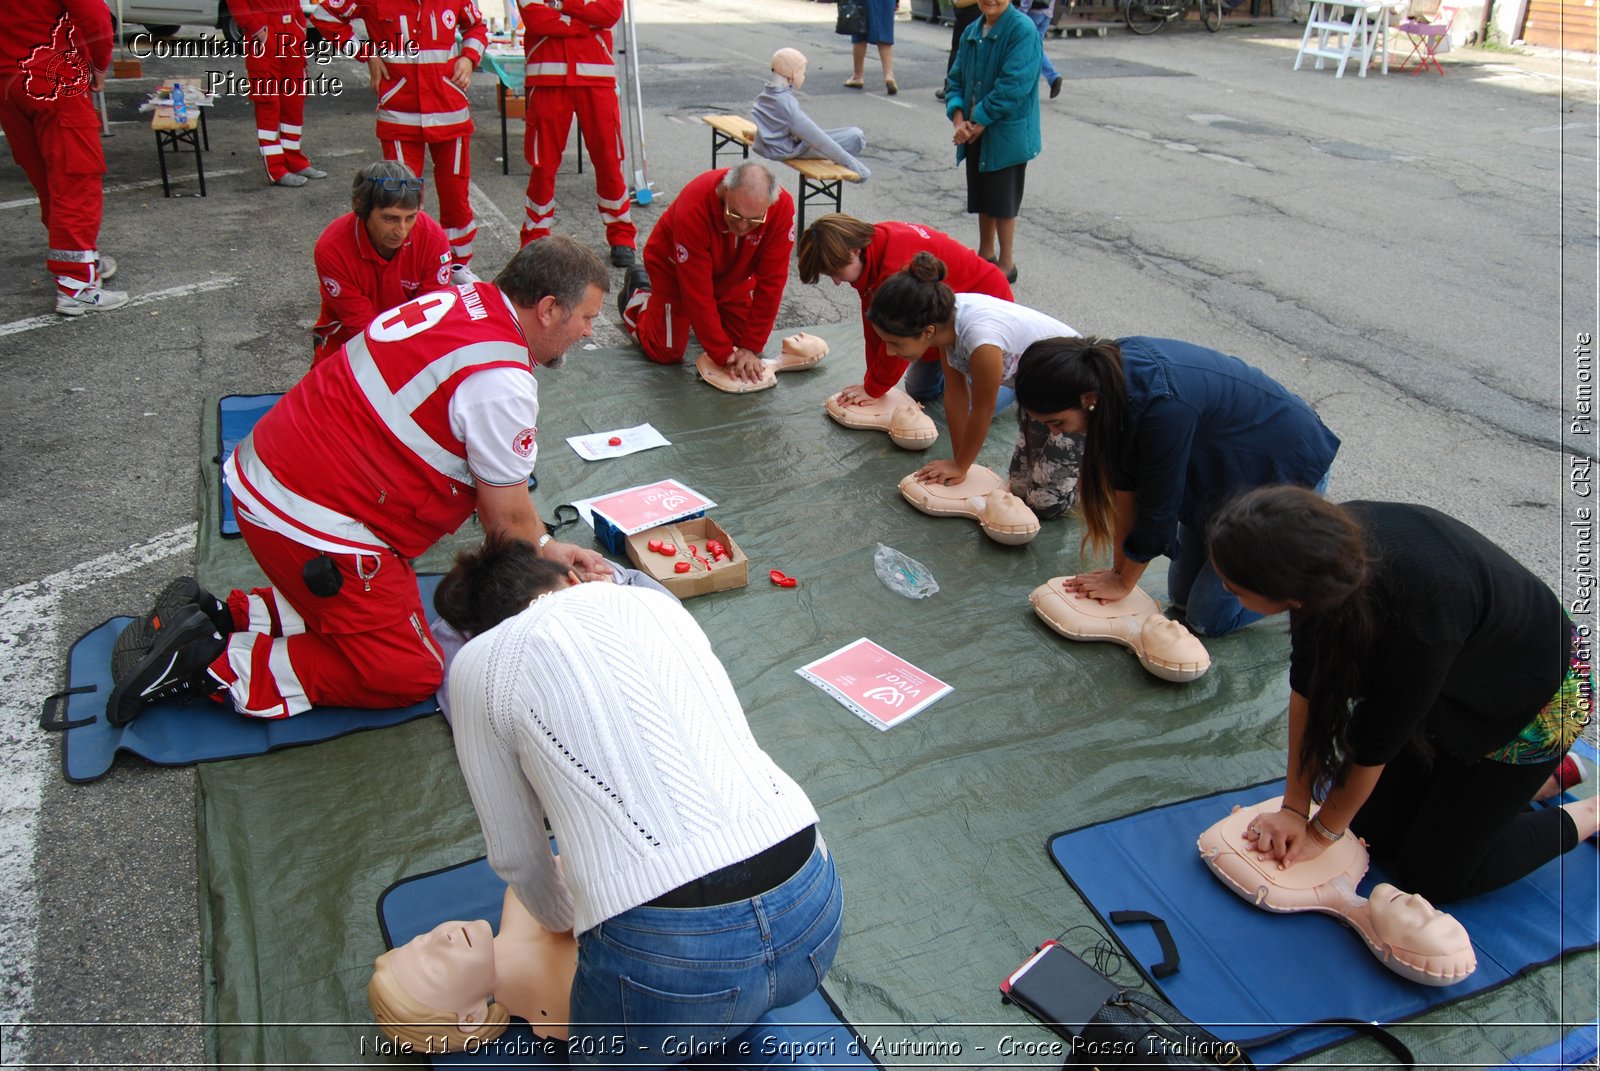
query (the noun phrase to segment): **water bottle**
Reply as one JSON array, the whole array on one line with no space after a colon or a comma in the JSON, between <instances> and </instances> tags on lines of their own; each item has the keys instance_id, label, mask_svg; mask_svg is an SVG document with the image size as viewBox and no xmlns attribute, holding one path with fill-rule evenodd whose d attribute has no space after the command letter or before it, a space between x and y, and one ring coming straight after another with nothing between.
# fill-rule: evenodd
<instances>
[{"instance_id":1,"label":"water bottle","mask_svg":"<svg viewBox=\"0 0 1600 1071\"><path fill-rule=\"evenodd\" d=\"M187 126L188 114L183 85L180 81L174 81L171 93L171 103L174 121L178 126Z\"/></svg>"}]
</instances>

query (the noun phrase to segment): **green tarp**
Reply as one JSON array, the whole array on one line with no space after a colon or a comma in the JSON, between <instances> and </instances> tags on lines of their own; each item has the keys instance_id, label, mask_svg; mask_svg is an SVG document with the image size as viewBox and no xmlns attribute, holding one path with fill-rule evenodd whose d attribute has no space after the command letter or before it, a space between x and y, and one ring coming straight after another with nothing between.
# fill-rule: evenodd
<instances>
[{"instance_id":1,"label":"green tarp","mask_svg":"<svg viewBox=\"0 0 1600 1071\"><path fill-rule=\"evenodd\" d=\"M673 476L718 502L712 514L750 556L751 585L687 603L727 666L758 740L811 794L846 885L845 934L828 989L889 1065L1019 1066L994 1052L1001 1035L1048 1037L998 998L996 984L1040 942L1093 919L1044 852L1049 833L1282 774L1288 636L1280 619L1209 644L1214 666L1199 682L1181 686L1154 679L1118 646L1068 643L1036 621L1026 596L1040 582L1078 569L1079 522L1052 522L1026 547L998 546L968 520L927 518L900 499L897 482L922 462L880 433L845 430L825 418L822 400L862 374L859 326L813 327L833 348L817 370L781 375L776 389L740 397L712 391L684 368L652 366L631 350L575 349L561 372L542 371L538 505L548 518L557 504ZM374 905L391 881L482 854L482 840L441 718L199 769L203 933L210 969L207 1017L213 1026L209 1054L221 1064L379 1063L364 990L373 957L383 950ZM1593 1018L1595 958L1588 955L1484 997L1435 1013L1405 1036L1424 1063L1495 1061L1552 1040L1560 1028L1523 1025ZM889 732L877 732L795 674L795 668L863 635L954 685L954 693ZM199 571L213 588L257 580L244 545L215 537L215 414L208 424ZM673 445L613 460L585 463L563 442L567 436L630 426L650 420ZM942 590L920 602L893 593L875 578L872 554L881 541L929 566ZM1003 474L1016 429L1011 413L998 417L981 460ZM1341 1063L1381 1058L1363 1041L1336 1051ZM797 589L773 588L765 576L774 567L800 579ZM429 553L422 569L447 568L449 545ZM1081 950L1096 936L1077 929L1066 942ZM1160 567L1147 574L1147 589L1164 595ZM948 456L941 417L941 439L926 456ZM451 545L478 539L471 522ZM591 539L585 527L562 538Z\"/></svg>"}]
</instances>

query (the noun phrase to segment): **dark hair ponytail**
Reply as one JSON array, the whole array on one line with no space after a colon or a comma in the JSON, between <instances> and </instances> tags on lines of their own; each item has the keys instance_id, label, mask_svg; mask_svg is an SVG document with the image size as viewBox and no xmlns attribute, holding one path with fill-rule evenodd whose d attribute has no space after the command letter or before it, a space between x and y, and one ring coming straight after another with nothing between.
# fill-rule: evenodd
<instances>
[{"instance_id":1,"label":"dark hair ponytail","mask_svg":"<svg viewBox=\"0 0 1600 1071\"><path fill-rule=\"evenodd\" d=\"M1030 345L1020 358L1014 381L1019 421L1030 419L1026 413L1050 413L1082 408L1082 396L1092 393L1098 398L1094 412L1085 411L1087 429L1077 497L1085 520L1084 546L1095 555L1105 555L1110 548L1115 528L1114 490L1111 466L1127 417L1127 394L1120 347L1115 340L1101 338L1061 337L1041 340Z\"/></svg>"},{"instance_id":2,"label":"dark hair ponytail","mask_svg":"<svg viewBox=\"0 0 1600 1071\"><path fill-rule=\"evenodd\" d=\"M1367 550L1360 523L1348 510L1301 486L1270 486L1243 493L1222 507L1209 523L1208 538L1213 568L1233 585L1266 598L1294 603L1290 615L1295 649L1309 669L1308 719L1298 760L1302 771L1309 773L1314 797L1320 799L1344 778L1352 704L1360 698L1362 671L1370 655L1373 632L1369 579L1375 562Z\"/></svg>"},{"instance_id":3,"label":"dark hair ponytail","mask_svg":"<svg viewBox=\"0 0 1600 1071\"><path fill-rule=\"evenodd\" d=\"M930 253L924 251L916 253L904 269L890 276L876 291L867 314L868 322L884 333L896 337L915 338L930 326L946 324L952 320L955 310L955 293L943 281L946 275L946 264Z\"/></svg>"}]
</instances>

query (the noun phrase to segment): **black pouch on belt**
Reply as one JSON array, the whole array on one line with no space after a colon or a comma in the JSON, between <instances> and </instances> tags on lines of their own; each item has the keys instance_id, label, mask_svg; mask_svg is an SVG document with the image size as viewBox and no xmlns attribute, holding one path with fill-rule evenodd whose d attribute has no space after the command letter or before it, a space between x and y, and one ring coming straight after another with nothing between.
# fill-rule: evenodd
<instances>
[{"instance_id":1,"label":"black pouch on belt","mask_svg":"<svg viewBox=\"0 0 1600 1071\"><path fill-rule=\"evenodd\" d=\"M343 578L334 560L326 555L319 555L307 562L302 569L302 579L308 591L315 596L326 598L335 596L342 588Z\"/></svg>"}]
</instances>

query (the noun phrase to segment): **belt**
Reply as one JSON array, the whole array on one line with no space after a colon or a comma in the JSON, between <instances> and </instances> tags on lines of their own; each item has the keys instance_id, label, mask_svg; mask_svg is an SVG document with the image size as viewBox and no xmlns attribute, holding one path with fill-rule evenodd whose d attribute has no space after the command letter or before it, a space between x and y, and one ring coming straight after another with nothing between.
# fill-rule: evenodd
<instances>
[{"instance_id":1,"label":"belt","mask_svg":"<svg viewBox=\"0 0 1600 1071\"><path fill-rule=\"evenodd\" d=\"M641 906L661 908L698 908L737 902L769 892L795 875L809 859L817 843L816 828L814 824L755 855L688 882L657 897Z\"/></svg>"}]
</instances>

